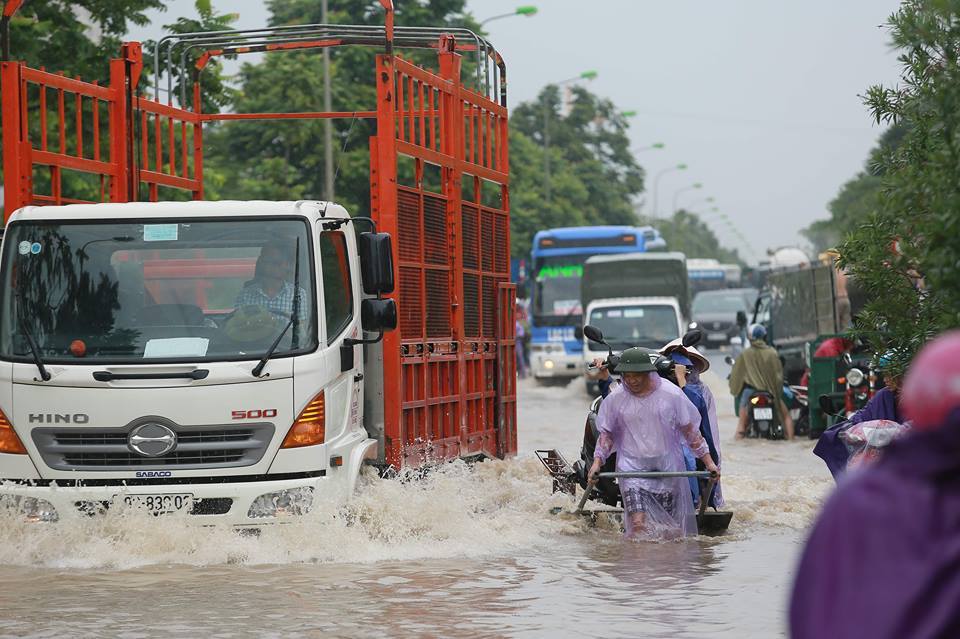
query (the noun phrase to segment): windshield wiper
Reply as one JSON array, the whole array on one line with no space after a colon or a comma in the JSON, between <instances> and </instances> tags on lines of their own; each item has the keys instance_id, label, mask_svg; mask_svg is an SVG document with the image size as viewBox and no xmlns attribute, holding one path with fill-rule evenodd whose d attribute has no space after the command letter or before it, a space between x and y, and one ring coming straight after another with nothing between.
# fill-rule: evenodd
<instances>
[{"instance_id":1,"label":"windshield wiper","mask_svg":"<svg viewBox=\"0 0 960 639\"><path fill-rule=\"evenodd\" d=\"M299 265L299 236L296 240L295 260L294 289L294 295L292 305L292 310L290 318L280 333L267 350L255 368L253 369L252 374L255 378L259 378L268 361L272 357L280 342L290 328L294 326L294 333L291 342L291 349L298 341L299 313L300 308Z\"/></svg>"},{"instance_id":2,"label":"windshield wiper","mask_svg":"<svg viewBox=\"0 0 960 639\"><path fill-rule=\"evenodd\" d=\"M45 367L40 354L40 350L33 335L24 319L20 315L20 328L27 340L35 364L39 371L42 381L50 381L51 375Z\"/></svg>"}]
</instances>

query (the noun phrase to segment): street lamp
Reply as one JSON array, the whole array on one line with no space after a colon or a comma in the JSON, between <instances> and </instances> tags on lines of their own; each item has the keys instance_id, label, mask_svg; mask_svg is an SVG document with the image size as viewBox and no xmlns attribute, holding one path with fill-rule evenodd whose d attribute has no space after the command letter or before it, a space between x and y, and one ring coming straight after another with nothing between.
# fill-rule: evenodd
<instances>
[{"instance_id":1,"label":"street lamp","mask_svg":"<svg viewBox=\"0 0 960 639\"><path fill-rule=\"evenodd\" d=\"M669 167L658 172L654 179L653 198L653 217L658 218L658 208L657 204L658 198L658 186L660 178L667 173L679 170L685 170L689 167L684 162L671 167Z\"/></svg>"},{"instance_id":2,"label":"street lamp","mask_svg":"<svg viewBox=\"0 0 960 639\"><path fill-rule=\"evenodd\" d=\"M635 153L642 152L652 150L661 150L665 148L665 144L661 142L657 142L645 147L640 147L632 150Z\"/></svg>"},{"instance_id":3,"label":"street lamp","mask_svg":"<svg viewBox=\"0 0 960 639\"><path fill-rule=\"evenodd\" d=\"M703 185L698 182L682 188L677 190L674 194L673 199L673 204L672 211L675 213L677 210L677 203L679 195L687 191L695 189L701 189Z\"/></svg>"},{"instance_id":4,"label":"street lamp","mask_svg":"<svg viewBox=\"0 0 960 639\"><path fill-rule=\"evenodd\" d=\"M493 16L483 20L479 23L480 27L494 20L517 16L522 16L531 17L537 14L538 10L537 6L528 5L518 7L512 12Z\"/></svg>"},{"instance_id":5,"label":"street lamp","mask_svg":"<svg viewBox=\"0 0 960 639\"><path fill-rule=\"evenodd\" d=\"M549 131L549 126L551 109L549 101L544 98L543 111L543 126L544 160L545 198L548 204L551 200L551 179L549 153L550 142ZM561 86L584 80L590 80L595 79L598 75L597 71L593 70L588 70L582 72L576 76L551 84Z\"/></svg>"}]
</instances>

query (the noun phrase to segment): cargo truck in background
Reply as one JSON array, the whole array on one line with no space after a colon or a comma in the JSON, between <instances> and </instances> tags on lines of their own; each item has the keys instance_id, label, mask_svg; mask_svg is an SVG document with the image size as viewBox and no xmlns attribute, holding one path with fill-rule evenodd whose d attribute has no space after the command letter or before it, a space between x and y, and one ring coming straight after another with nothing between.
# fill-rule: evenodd
<instances>
[{"instance_id":1,"label":"cargo truck in background","mask_svg":"<svg viewBox=\"0 0 960 639\"><path fill-rule=\"evenodd\" d=\"M784 363L785 381L790 384L798 384L807 366L807 344L815 341L819 336L836 334L846 329L849 323L850 311L849 301L844 291L838 287L837 274L833 265L813 265L771 270L766 276L765 283L758 296L752 317L752 322L763 324L767 329L767 339L778 351Z\"/></svg>"},{"instance_id":2,"label":"cargo truck in background","mask_svg":"<svg viewBox=\"0 0 960 639\"><path fill-rule=\"evenodd\" d=\"M659 252L592 256L584 262L581 284L581 303L584 310L584 324L595 326L602 331L606 341L615 351L635 346L659 348L684 334L690 314L688 280L685 255L675 252ZM582 371L594 358L605 356L606 347L584 338L580 330L579 335L583 340ZM588 394L595 395L599 391L596 376L588 371L585 380Z\"/></svg>"},{"instance_id":3,"label":"cargo truck in background","mask_svg":"<svg viewBox=\"0 0 960 639\"><path fill-rule=\"evenodd\" d=\"M516 452L515 290L510 278L507 119L504 62L487 41L463 29L395 28L392 1L382 0L386 26L302 25L243 32L168 36L154 53L156 62L175 60L184 48L201 49L194 78L212 56L247 52L347 46L376 47L376 101L366 113L202 114L199 85L177 105L139 97L142 56L138 43L125 44L104 87L10 62L2 63L6 223L0 272L0 505L32 521L65 522L121 507L184 514L202 522L249 527L308 512L318 500L343 499L353 493L362 464L397 470L460 458L505 457ZM336 203L320 201L203 201L203 126L210 121L292 118L354 117L370 119L370 217L353 216ZM405 48L437 51L435 70L410 64L394 51ZM70 193L67 175L85 177L99 198ZM424 186L424 171L439 173L441 188ZM158 63L155 89L172 71ZM157 202L176 191L193 201ZM398 161L409 163L411 178L398 177ZM461 75L461 52L471 60L471 72Z\"/></svg>"}]
</instances>

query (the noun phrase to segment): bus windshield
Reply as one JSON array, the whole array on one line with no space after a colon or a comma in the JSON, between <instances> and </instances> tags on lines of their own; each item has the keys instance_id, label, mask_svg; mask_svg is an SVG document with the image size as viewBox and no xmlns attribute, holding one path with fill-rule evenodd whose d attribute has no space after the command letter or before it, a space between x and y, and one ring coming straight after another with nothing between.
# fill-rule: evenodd
<instances>
[{"instance_id":1,"label":"bus windshield","mask_svg":"<svg viewBox=\"0 0 960 639\"><path fill-rule=\"evenodd\" d=\"M194 361L253 359L262 355L293 319L274 356L316 349L314 264L307 221L293 218L240 218L213 220L188 219L93 222L15 222L8 227L4 244L0 317L0 358L20 361L32 359L34 349L44 362L77 363L91 362Z\"/></svg>"},{"instance_id":2,"label":"bus windshield","mask_svg":"<svg viewBox=\"0 0 960 639\"><path fill-rule=\"evenodd\" d=\"M585 258L581 256L541 258L536 265L534 304L534 313L537 323L541 325L577 325L582 315L580 286L583 270L582 264Z\"/></svg>"}]
</instances>

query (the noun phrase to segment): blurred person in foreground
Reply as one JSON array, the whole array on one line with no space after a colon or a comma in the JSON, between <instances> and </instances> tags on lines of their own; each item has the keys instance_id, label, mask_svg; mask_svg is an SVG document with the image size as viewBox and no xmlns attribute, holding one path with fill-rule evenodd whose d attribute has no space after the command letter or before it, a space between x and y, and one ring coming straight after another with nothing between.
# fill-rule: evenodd
<instances>
[{"instance_id":1,"label":"blurred person in foreground","mask_svg":"<svg viewBox=\"0 0 960 639\"><path fill-rule=\"evenodd\" d=\"M887 420L899 423L903 423L900 407L900 378L893 375L885 374L884 382L885 386L875 393L865 406L845 420L838 423L823 432L813 450L814 454L823 459L835 480L845 470L849 456L849 450L842 440L841 434L854 425L873 420ZM879 358L877 366L878 370L885 373L893 353L889 352Z\"/></svg>"},{"instance_id":2,"label":"blurred person in foreground","mask_svg":"<svg viewBox=\"0 0 960 639\"><path fill-rule=\"evenodd\" d=\"M617 471L686 471L682 448L685 442L707 470L720 475L706 442L699 432L700 414L677 386L667 382L658 375L652 359L657 353L635 347L623 351L616 371L622 375L622 384L615 386L601 405L597 420L599 436L595 450L595 459L589 473L591 482L612 452L617 452ZM688 482L684 477L651 479L632 478L619 480L624 510L625 534L627 538L666 539L698 534L697 525Z\"/></svg>"},{"instance_id":3,"label":"blurred person in foreground","mask_svg":"<svg viewBox=\"0 0 960 639\"><path fill-rule=\"evenodd\" d=\"M791 601L790 622L792 638L858 637L904 639L960 636L960 503L960 331L952 331L928 344L914 360L904 381L901 399L902 415L914 425L911 434L892 443L876 464L845 476L827 503L813 529L799 565Z\"/></svg>"},{"instance_id":4,"label":"blurred person in foreground","mask_svg":"<svg viewBox=\"0 0 960 639\"><path fill-rule=\"evenodd\" d=\"M749 328L750 346L736 360L730 373L729 384L730 393L737 399L739 410L738 424L736 434L736 439L742 439L746 433L749 412L748 407L751 394L755 391L765 391L772 396L783 421L788 441L794 439L794 426L793 421L783 401L783 367L776 350L765 342L766 328L760 324L754 324Z\"/></svg>"}]
</instances>

